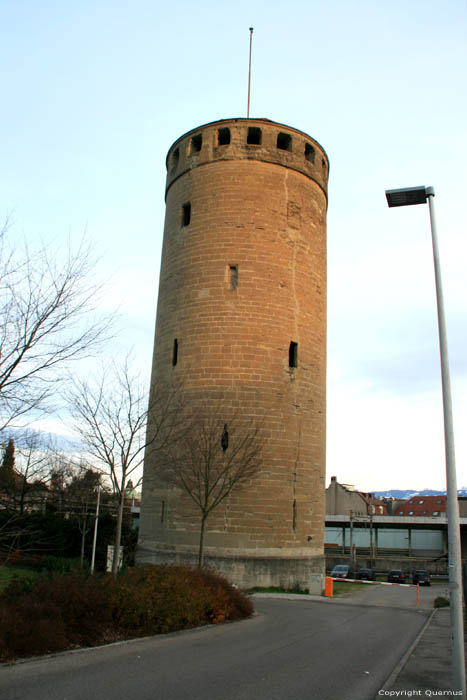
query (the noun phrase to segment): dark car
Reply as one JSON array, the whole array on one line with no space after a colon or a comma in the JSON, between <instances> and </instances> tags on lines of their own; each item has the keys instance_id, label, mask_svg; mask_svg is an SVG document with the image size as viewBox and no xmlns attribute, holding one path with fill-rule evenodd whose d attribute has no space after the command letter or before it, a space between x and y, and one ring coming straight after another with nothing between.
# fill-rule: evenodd
<instances>
[{"instance_id":1,"label":"dark car","mask_svg":"<svg viewBox=\"0 0 467 700\"><path fill-rule=\"evenodd\" d=\"M417 570L413 572L412 580L413 584L425 585L430 586L431 584L431 578L429 573L425 570Z\"/></svg>"},{"instance_id":2,"label":"dark car","mask_svg":"<svg viewBox=\"0 0 467 700\"><path fill-rule=\"evenodd\" d=\"M387 577L387 581L393 583L405 583L405 576L403 571L399 569L394 569L389 571Z\"/></svg>"},{"instance_id":3,"label":"dark car","mask_svg":"<svg viewBox=\"0 0 467 700\"><path fill-rule=\"evenodd\" d=\"M362 580L375 581L375 574L373 570L369 568L359 568L357 572L356 577L357 579Z\"/></svg>"},{"instance_id":4,"label":"dark car","mask_svg":"<svg viewBox=\"0 0 467 700\"><path fill-rule=\"evenodd\" d=\"M334 578L341 578L348 579L352 578L352 571L348 565L336 565L332 570L330 575Z\"/></svg>"}]
</instances>

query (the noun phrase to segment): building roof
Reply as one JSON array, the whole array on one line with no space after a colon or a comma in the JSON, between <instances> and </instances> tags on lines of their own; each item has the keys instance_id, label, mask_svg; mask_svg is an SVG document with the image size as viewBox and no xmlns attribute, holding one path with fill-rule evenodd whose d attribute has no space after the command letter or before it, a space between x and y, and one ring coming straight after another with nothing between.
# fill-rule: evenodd
<instances>
[{"instance_id":1,"label":"building roof","mask_svg":"<svg viewBox=\"0 0 467 700\"><path fill-rule=\"evenodd\" d=\"M434 496L419 496L413 497L397 507L395 510L394 515L399 516L424 516L429 517L438 516L442 513L446 512L446 495L436 495Z\"/></svg>"}]
</instances>

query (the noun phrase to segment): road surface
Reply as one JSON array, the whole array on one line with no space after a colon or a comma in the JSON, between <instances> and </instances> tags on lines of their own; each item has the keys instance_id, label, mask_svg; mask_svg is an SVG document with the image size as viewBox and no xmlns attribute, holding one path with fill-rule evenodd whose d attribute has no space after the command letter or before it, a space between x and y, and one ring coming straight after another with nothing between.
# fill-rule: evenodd
<instances>
[{"instance_id":1,"label":"road surface","mask_svg":"<svg viewBox=\"0 0 467 700\"><path fill-rule=\"evenodd\" d=\"M256 616L238 623L209 627L33 661L0 667L0 699L5 700L337 700L372 700L422 628L429 614L434 591L422 592L422 607L415 608L414 589L397 589L400 594L387 587L373 588L346 600L323 602L299 596L292 600L280 598L255 598Z\"/></svg>"}]
</instances>

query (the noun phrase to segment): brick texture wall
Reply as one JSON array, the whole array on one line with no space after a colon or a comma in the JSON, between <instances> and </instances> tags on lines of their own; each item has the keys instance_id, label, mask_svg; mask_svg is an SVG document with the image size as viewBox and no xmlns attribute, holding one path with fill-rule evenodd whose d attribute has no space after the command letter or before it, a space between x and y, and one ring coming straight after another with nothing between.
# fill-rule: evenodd
<instances>
[{"instance_id":1,"label":"brick texture wall","mask_svg":"<svg viewBox=\"0 0 467 700\"><path fill-rule=\"evenodd\" d=\"M220 409L227 421L236 412L261 424L263 464L260 474L247 486L232 494L209 518L205 553L213 558L302 560L309 571L321 571L323 561L325 446L326 295L326 223L328 160L321 146L303 132L267 120L237 119L211 123L185 134L168 150L167 165L166 211L152 375L152 387L182 385L187 399L197 410ZM156 466L150 457L145 462L138 559L142 561L179 560L197 551L199 515L187 498L153 479ZM289 367L289 343L297 343L297 367ZM229 575L245 584L244 565ZM173 365L174 339L177 343L177 363Z\"/></svg>"}]
</instances>

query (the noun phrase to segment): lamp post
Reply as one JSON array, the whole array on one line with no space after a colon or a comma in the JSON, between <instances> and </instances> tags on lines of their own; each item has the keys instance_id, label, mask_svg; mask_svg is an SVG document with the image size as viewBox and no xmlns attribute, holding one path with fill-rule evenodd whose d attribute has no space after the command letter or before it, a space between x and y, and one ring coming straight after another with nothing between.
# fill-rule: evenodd
<instances>
[{"instance_id":1,"label":"lamp post","mask_svg":"<svg viewBox=\"0 0 467 700\"><path fill-rule=\"evenodd\" d=\"M466 697L463 612L462 597L462 576L459 510L458 506L451 394L444 308L437 236L434 208L434 187L418 187L389 190L385 191L389 207L406 206L428 203L430 217L435 277L441 369L444 423L447 495L448 536L449 540L448 554L452 651L453 690L462 691L462 697Z\"/></svg>"}]
</instances>

